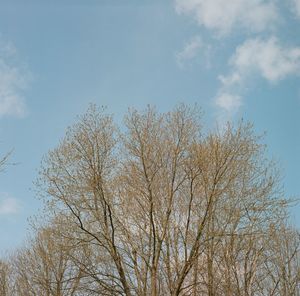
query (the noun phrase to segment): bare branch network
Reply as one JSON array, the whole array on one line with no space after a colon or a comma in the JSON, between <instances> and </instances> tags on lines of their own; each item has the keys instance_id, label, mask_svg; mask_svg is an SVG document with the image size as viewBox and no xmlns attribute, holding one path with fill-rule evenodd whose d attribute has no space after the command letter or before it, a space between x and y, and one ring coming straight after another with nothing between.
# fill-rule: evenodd
<instances>
[{"instance_id":1,"label":"bare branch network","mask_svg":"<svg viewBox=\"0 0 300 296\"><path fill-rule=\"evenodd\" d=\"M266 158L261 139L255 135L251 124L242 122L235 126L228 124L224 129L206 134L202 133L201 114L197 108L181 105L167 113L159 113L155 108L149 107L142 113L131 109L123 120L127 129L120 131L104 109L91 105L87 112L69 129L57 148L48 153L43 161L37 187L44 193L45 207L49 222L37 227L35 236L22 248L0 265L0 295L34 296L117 295L133 296L180 295L254 295L299 295L300 268L299 233L288 225L288 211L289 201L284 198L281 188L280 176L274 163Z\"/></svg>"}]
</instances>

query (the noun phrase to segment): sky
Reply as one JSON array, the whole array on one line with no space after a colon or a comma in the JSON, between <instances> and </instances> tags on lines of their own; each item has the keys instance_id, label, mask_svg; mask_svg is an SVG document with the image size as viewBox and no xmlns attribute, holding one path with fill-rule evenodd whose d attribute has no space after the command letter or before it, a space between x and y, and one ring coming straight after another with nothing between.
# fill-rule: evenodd
<instances>
[{"instance_id":1,"label":"sky","mask_svg":"<svg viewBox=\"0 0 300 296\"><path fill-rule=\"evenodd\" d=\"M0 175L0 253L20 247L30 229L28 220L40 212L41 204L34 185L43 156L57 145L68 127L74 123L77 115L84 113L90 103L107 106L108 112L114 114L116 122L122 125L122 118L130 106L142 110L149 104L154 105L162 112L170 110L179 103L198 104L204 111L203 124L209 129L228 121L236 121L242 118L253 122L257 134L266 133L264 140L268 148L268 157L276 159L282 172L282 183L287 197L300 198L300 0L97 0L14 0L10 1L0 0L0 156L13 150L9 159L10 163ZM300 227L300 204L291 208L291 222Z\"/></svg>"}]
</instances>

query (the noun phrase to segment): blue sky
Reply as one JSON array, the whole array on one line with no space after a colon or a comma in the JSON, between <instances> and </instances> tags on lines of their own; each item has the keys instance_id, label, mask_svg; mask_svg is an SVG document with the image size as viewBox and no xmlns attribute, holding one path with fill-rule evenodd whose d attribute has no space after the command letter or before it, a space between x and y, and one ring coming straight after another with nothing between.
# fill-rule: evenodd
<instances>
[{"instance_id":1,"label":"blue sky","mask_svg":"<svg viewBox=\"0 0 300 296\"><path fill-rule=\"evenodd\" d=\"M266 132L265 142L268 146L268 154L277 160L283 172L283 184L287 197L299 197L300 129L300 0L294 0L226 0L115 0L5 1L0 0L0 154L14 149L10 161L18 164L7 167L0 175L0 252L16 247L22 243L29 227L27 220L30 216L37 214L41 205L36 196L33 182L36 178L42 157L59 142L68 126L74 122L77 115L83 113L91 102L106 106L120 124L128 107L144 108L148 104L154 104L162 111L169 110L179 102L196 103L203 107L205 125L210 128L227 120L237 120L242 117L253 122L257 133ZM292 221L300 226L300 205L292 209Z\"/></svg>"}]
</instances>

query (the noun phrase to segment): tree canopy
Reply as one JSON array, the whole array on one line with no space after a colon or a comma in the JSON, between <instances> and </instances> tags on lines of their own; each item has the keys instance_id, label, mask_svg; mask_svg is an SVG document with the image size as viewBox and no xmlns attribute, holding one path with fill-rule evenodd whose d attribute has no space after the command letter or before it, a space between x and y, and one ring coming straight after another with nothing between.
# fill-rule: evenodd
<instances>
[{"instance_id":1,"label":"tree canopy","mask_svg":"<svg viewBox=\"0 0 300 296\"><path fill-rule=\"evenodd\" d=\"M9 259L10 267L6 274L9 279L11 295L158 295L298 295L300 278L299 233L288 224L288 200L284 197L280 176L275 164L266 157L265 148L261 138L254 134L252 124L241 121L235 126L228 124L222 129L204 133L201 112L198 108L180 105L170 112L161 113L151 106L144 111L130 110L124 119L124 127L120 128L115 124L111 115L105 113L105 109L91 105L87 112L69 129L57 147L48 153L43 160L37 185L46 202L45 207L49 222L39 227L31 241Z\"/></svg>"}]
</instances>

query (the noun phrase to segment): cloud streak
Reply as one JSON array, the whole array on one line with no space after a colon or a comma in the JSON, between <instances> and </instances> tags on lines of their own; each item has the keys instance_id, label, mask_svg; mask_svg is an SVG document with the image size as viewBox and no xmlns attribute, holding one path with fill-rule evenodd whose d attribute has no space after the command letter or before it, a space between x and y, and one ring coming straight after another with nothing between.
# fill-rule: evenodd
<instances>
[{"instance_id":1,"label":"cloud streak","mask_svg":"<svg viewBox=\"0 0 300 296\"><path fill-rule=\"evenodd\" d=\"M202 40L201 40L200 36L194 36L184 47L182 51L179 52L175 54L177 64L181 67L183 67L185 63L186 62L192 60L196 57L200 50L203 46Z\"/></svg>"}]
</instances>

